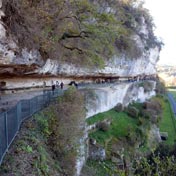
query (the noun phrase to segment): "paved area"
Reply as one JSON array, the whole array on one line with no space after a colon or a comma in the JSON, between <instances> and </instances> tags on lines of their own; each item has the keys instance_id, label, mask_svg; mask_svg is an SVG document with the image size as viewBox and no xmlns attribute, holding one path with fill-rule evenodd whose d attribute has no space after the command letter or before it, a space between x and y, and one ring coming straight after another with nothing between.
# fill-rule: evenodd
<instances>
[{"instance_id":1,"label":"paved area","mask_svg":"<svg viewBox=\"0 0 176 176\"><path fill-rule=\"evenodd\" d=\"M17 102L23 99L30 99L38 95L44 94L42 93L44 92L40 89L38 90L33 90L31 91L27 90L22 92L6 94L1 94L0 105L0 112L3 111L7 110L8 109L16 104L17 104Z\"/></svg>"},{"instance_id":2,"label":"paved area","mask_svg":"<svg viewBox=\"0 0 176 176\"><path fill-rule=\"evenodd\" d=\"M43 89L41 88L37 88L39 89L27 90L22 90L18 92L12 93L5 93L7 94L3 93L3 95L1 92L0 105L0 112L1 112L5 111L14 106L21 100L26 99L30 99L36 96L44 94L43 93ZM47 91L51 91L51 89L49 88L44 89Z\"/></svg>"},{"instance_id":3,"label":"paved area","mask_svg":"<svg viewBox=\"0 0 176 176\"><path fill-rule=\"evenodd\" d=\"M171 105L173 112L173 113L176 118L176 102L172 94L170 93L168 93L168 97L171 104Z\"/></svg>"},{"instance_id":4,"label":"paved area","mask_svg":"<svg viewBox=\"0 0 176 176\"><path fill-rule=\"evenodd\" d=\"M30 99L36 96L44 94L43 93L43 88L32 88L34 89L30 89L15 91L9 91L9 93L6 93L0 92L0 112L1 112L5 111L14 106L18 103L17 102L23 99ZM78 89L91 88L95 89L97 88L101 88L109 86L111 86L119 84L129 83L129 81L120 81L122 82L110 83L96 84L86 83L82 85L80 84L78 87ZM64 85L64 89L67 89L69 87L68 85ZM46 90L51 90L51 87L47 87Z\"/></svg>"}]
</instances>

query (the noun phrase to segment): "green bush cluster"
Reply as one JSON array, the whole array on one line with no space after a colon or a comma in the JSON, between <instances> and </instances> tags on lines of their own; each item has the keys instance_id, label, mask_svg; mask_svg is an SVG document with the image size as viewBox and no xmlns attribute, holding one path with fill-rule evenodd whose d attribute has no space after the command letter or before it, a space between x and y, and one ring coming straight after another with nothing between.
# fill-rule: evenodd
<instances>
[{"instance_id":1,"label":"green bush cluster","mask_svg":"<svg viewBox=\"0 0 176 176\"><path fill-rule=\"evenodd\" d=\"M169 147L163 144L160 144L156 150L156 151L152 153L148 156L146 157L142 157L139 159L135 159L133 163L133 175L157 175L159 174L164 176L165 175L175 175L176 169L176 163L175 165L176 160L175 149L175 145L173 148L169 148Z\"/></svg>"},{"instance_id":2,"label":"green bush cluster","mask_svg":"<svg viewBox=\"0 0 176 176\"><path fill-rule=\"evenodd\" d=\"M120 103L118 103L115 107L115 109L114 107L115 111L120 112L122 112L124 108L122 104Z\"/></svg>"},{"instance_id":3,"label":"green bush cluster","mask_svg":"<svg viewBox=\"0 0 176 176\"><path fill-rule=\"evenodd\" d=\"M165 95L166 94L166 90L164 82L163 82L159 80L158 79L156 86L156 93L159 95Z\"/></svg>"},{"instance_id":4,"label":"green bush cluster","mask_svg":"<svg viewBox=\"0 0 176 176\"><path fill-rule=\"evenodd\" d=\"M149 101L144 103L143 106L143 110L142 108L141 114L143 117L148 118L151 122L156 124L157 123L158 123L162 113L162 107L160 103L157 99L153 99Z\"/></svg>"},{"instance_id":5,"label":"green bush cluster","mask_svg":"<svg viewBox=\"0 0 176 176\"><path fill-rule=\"evenodd\" d=\"M139 110L135 107L131 106L128 106L126 109L127 114L132 117L137 118L139 114Z\"/></svg>"},{"instance_id":6,"label":"green bush cluster","mask_svg":"<svg viewBox=\"0 0 176 176\"><path fill-rule=\"evenodd\" d=\"M148 92L153 90L154 84L153 86L153 82L149 81L145 81L138 84L139 87L143 87L144 88L144 92Z\"/></svg>"}]
</instances>

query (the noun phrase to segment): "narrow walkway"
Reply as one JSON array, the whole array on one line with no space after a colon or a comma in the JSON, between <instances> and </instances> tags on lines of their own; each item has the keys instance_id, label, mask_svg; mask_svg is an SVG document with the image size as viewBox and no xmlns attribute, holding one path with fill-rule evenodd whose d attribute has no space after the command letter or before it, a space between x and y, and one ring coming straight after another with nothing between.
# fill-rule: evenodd
<instances>
[{"instance_id":1,"label":"narrow walkway","mask_svg":"<svg viewBox=\"0 0 176 176\"><path fill-rule=\"evenodd\" d=\"M30 99L39 95L42 95L43 93L43 89L41 88L36 89L38 90L23 90L23 92L13 93L7 94L3 94L1 95L0 104L0 113L4 111L6 111L17 104L20 100L26 99ZM51 91L51 88L46 88L48 89L44 89L47 91Z\"/></svg>"},{"instance_id":2,"label":"narrow walkway","mask_svg":"<svg viewBox=\"0 0 176 176\"><path fill-rule=\"evenodd\" d=\"M19 93L21 92L17 93L5 94L1 95L0 104L0 112L10 108L16 104L17 104L17 102L23 99L30 99L38 95L40 95L44 93L42 92L44 91L40 90L35 91L37 90L33 91L26 91Z\"/></svg>"},{"instance_id":3,"label":"narrow walkway","mask_svg":"<svg viewBox=\"0 0 176 176\"><path fill-rule=\"evenodd\" d=\"M172 94L171 93L167 93L169 100L169 101L171 105L174 116L176 119L176 102Z\"/></svg>"},{"instance_id":4,"label":"narrow walkway","mask_svg":"<svg viewBox=\"0 0 176 176\"><path fill-rule=\"evenodd\" d=\"M23 99L30 99L36 96L44 94L43 93L43 88L36 88L38 89L34 89L20 90L19 92L11 93L1 94L0 97L0 113L4 111L6 111L17 104L17 102L18 102ZM127 81L121 81L110 83L98 83L100 84L94 83L88 83L78 84L78 89L91 88L101 88L109 86L112 86L120 84L123 84L135 82L137 81L131 81L125 80ZM69 86L70 85L64 85L64 90L66 90ZM47 87L46 90L50 91L51 89L51 87ZM142 80L138 81L140 82L144 81ZM146 81L148 81L147 79Z\"/></svg>"}]
</instances>

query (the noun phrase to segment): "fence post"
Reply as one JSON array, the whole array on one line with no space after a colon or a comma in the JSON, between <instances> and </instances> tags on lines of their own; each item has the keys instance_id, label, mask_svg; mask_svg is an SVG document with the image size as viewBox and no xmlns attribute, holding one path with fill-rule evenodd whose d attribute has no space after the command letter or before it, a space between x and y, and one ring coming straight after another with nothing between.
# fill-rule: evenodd
<instances>
[{"instance_id":1,"label":"fence post","mask_svg":"<svg viewBox=\"0 0 176 176\"><path fill-rule=\"evenodd\" d=\"M5 129L6 143L6 148L8 148L9 139L8 138L8 127L7 116L7 112L5 112Z\"/></svg>"},{"instance_id":2,"label":"fence post","mask_svg":"<svg viewBox=\"0 0 176 176\"><path fill-rule=\"evenodd\" d=\"M21 116L21 110L22 112L21 107L21 101L19 101L19 103L17 105L17 114L18 126L18 130L19 130L21 122L22 117Z\"/></svg>"},{"instance_id":3,"label":"fence post","mask_svg":"<svg viewBox=\"0 0 176 176\"><path fill-rule=\"evenodd\" d=\"M30 117L32 114L32 102L31 104L32 99L29 99L29 107Z\"/></svg>"},{"instance_id":4,"label":"fence post","mask_svg":"<svg viewBox=\"0 0 176 176\"><path fill-rule=\"evenodd\" d=\"M37 110L38 112L40 110L38 98L38 95L36 98Z\"/></svg>"}]
</instances>

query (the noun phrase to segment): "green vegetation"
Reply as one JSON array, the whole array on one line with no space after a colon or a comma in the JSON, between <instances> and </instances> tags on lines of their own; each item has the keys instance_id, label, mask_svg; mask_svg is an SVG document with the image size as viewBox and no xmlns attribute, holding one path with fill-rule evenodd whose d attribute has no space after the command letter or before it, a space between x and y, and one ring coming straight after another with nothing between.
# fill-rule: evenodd
<instances>
[{"instance_id":1,"label":"green vegetation","mask_svg":"<svg viewBox=\"0 0 176 176\"><path fill-rule=\"evenodd\" d=\"M140 87L143 87L144 88L144 92L152 91L153 87L153 82L149 81L143 81L145 82L141 82L137 85Z\"/></svg>"},{"instance_id":2,"label":"green vegetation","mask_svg":"<svg viewBox=\"0 0 176 176\"><path fill-rule=\"evenodd\" d=\"M9 152L7 153L3 162L0 168L0 175L3 176L11 175L12 173L15 175L37 175L39 176L44 175L48 176L49 175L60 175L58 174L63 172L62 171L58 162L58 161L53 159L50 152L49 147L48 147L46 142L47 140L41 131L39 125L41 125L35 122L37 121L45 118L42 113L41 113L30 119L25 122L21 130L13 144L10 148Z\"/></svg>"},{"instance_id":3,"label":"green vegetation","mask_svg":"<svg viewBox=\"0 0 176 176\"><path fill-rule=\"evenodd\" d=\"M112 175L117 174L121 176L125 176L125 171L119 170L116 165L109 161L99 161L99 162L91 160L88 160L86 164L83 169L83 174L82 172L81 176L103 176Z\"/></svg>"},{"instance_id":4,"label":"green vegetation","mask_svg":"<svg viewBox=\"0 0 176 176\"><path fill-rule=\"evenodd\" d=\"M99 144L105 144L108 139L113 138L118 138L127 136L129 132L129 130L135 131L137 128L137 119L134 119L130 117L125 113L124 112L120 113L118 113L114 110L110 110L112 111L107 112L104 114L95 116L95 120L96 119L99 117L103 117L105 119L107 113L109 118L109 116L110 116L112 120L112 125L111 125L109 130L105 132L101 130L98 130L94 132L90 133L89 137L91 138L95 138Z\"/></svg>"},{"instance_id":5,"label":"green vegetation","mask_svg":"<svg viewBox=\"0 0 176 176\"><path fill-rule=\"evenodd\" d=\"M113 1L101 0L92 1L86 0L71 0L67 1L63 0L7 0L2 4L5 11L6 17L3 19L10 32L18 39L19 45L24 48L25 46L30 49L38 49L43 58L57 59L57 60L84 66L85 67L104 67L104 63L115 54L120 55L125 53L127 57L132 59L140 57L143 52L136 42L132 37L135 34L139 36L147 49L157 46L161 47L161 43L159 43L153 33L153 21L147 10L142 7L142 3L138 7L133 4L141 0L122 1L124 0ZM145 38L140 32L140 28L142 24L142 18L144 18L149 32L149 37Z\"/></svg>"},{"instance_id":6,"label":"green vegetation","mask_svg":"<svg viewBox=\"0 0 176 176\"><path fill-rule=\"evenodd\" d=\"M161 132L167 132L168 134L168 138L165 142L166 144L171 145L171 146L175 144L176 140L176 121L174 117L171 109L171 105L169 104L168 100L161 97L157 97L157 98L162 104L163 112L161 121L159 123L159 127Z\"/></svg>"},{"instance_id":7,"label":"green vegetation","mask_svg":"<svg viewBox=\"0 0 176 176\"><path fill-rule=\"evenodd\" d=\"M176 132L175 127L175 120L171 111L169 102L164 96L160 95L153 98L149 101L143 104L139 103L133 103L131 104L121 112L116 111L116 108L104 113L101 113L86 120L88 124L97 124L101 121L105 123L107 118L111 123L108 130L101 130L98 125L96 125L96 129L93 129L88 136L92 139L96 139L97 143L105 148L107 157L105 161L99 161L99 162L89 159L83 169L83 173L85 176L94 175L99 175L104 176L108 174L111 175L115 174L124 175L154 175L161 172L164 176L167 172L173 174L175 171L175 146L174 148ZM168 132L168 139L164 141L159 145L156 140L150 133L150 130L153 124L159 126L161 132ZM122 169L127 163L132 163L133 171L129 167ZM86 172L89 170L91 172ZM156 168L157 165L158 171Z\"/></svg>"},{"instance_id":8,"label":"green vegetation","mask_svg":"<svg viewBox=\"0 0 176 176\"><path fill-rule=\"evenodd\" d=\"M75 161L78 154L79 140L82 135L82 127L84 126L85 116L84 106L83 95L74 88L72 87L65 92L63 96L54 101L50 106L25 122L13 145L11 147L0 169L0 175L5 176L13 174L16 175L33 175L40 176L44 175L47 176L54 175L52 176L67 175L75 175Z\"/></svg>"},{"instance_id":9,"label":"green vegetation","mask_svg":"<svg viewBox=\"0 0 176 176\"><path fill-rule=\"evenodd\" d=\"M176 90L172 89L169 89L169 92L172 93L173 96L176 101Z\"/></svg>"},{"instance_id":10,"label":"green vegetation","mask_svg":"<svg viewBox=\"0 0 176 176\"><path fill-rule=\"evenodd\" d=\"M159 95L165 95L166 93L166 91L165 84L159 80L156 82L156 93Z\"/></svg>"},{"instance_id":11,"label":"green vegetation","mask_svg":"<svg viewBox=\"0 0 176 176\"><path fill-rule=\"evenodd\" d=\"M124 138L128 140L133 145L137 145L135 144L140 143L145 146L149 145L145 143L149 131L152 124L158 124L161 114L161 107L160 102L156 99L154 99L144 104L136 103L131 104L126 108L125 108L124 112L118 112L117 113L116 108L111 110L104 113L101 113L86 120L89 125L96 124L98 124L100 121L103 122L107 119L112 122L108 130L103 131L105 130L98 129L90 133L88 137L93 138L100 144L104 146L106 146L107 142L109 142L109 139L119 139L117 140Z\"/></svg>"},{"instance_id":12,"label":"green vegetation","mask_svg":"<svg viewBox=\"0 0 176 176\"><path fill-rule=\"evenodd\" d=\"M86 122L90 125L103 120L107 118L112 116L115 112L114 110L110 110L110 111L102 113L100 113L95 116L91 117L86 120Z\"/></svg>"}]
</instances>

